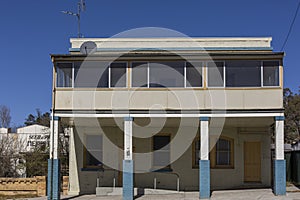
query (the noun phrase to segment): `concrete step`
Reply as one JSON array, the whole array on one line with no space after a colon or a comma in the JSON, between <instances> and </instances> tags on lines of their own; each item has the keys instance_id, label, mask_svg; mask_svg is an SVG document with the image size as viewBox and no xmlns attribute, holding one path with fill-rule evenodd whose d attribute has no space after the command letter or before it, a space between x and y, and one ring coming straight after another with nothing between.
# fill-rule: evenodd
<instances>
[{"instance_id":1,"label":"concrete step","mask_svg":"<svg viewBox=\"0 0 300 200\"><path fill-rule=\"evenodd\" d=\"M184 194L184 192L179 192L172 190L159 189L143 188L134 188L134 195L151 195L168 194ZM119 196L117 195L122 195L122 187L114 187L116 188L110 187L97 187L96 190L96 196L109 196L114 195Z\"/></svg>"}]
</instances>

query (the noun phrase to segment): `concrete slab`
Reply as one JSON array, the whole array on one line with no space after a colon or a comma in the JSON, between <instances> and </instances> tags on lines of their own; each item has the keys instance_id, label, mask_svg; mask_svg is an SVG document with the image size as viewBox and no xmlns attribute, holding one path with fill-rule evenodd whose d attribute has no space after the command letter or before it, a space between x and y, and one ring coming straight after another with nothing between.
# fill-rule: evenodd
<instances>
[{"instance_id":1,"label":"concrete slab","mask_svg":"<svg viewBox=\"0 0 300 200\"><path fill-rule=\"evenodd\" d=\"M276 196L273 194L271 189L250 189L248 190L237 190L217 191L213 191L210 200L233 200L231 199L238 200L300 200L300 192L290 192L285 196ZM199 192L182 192L174 194L153 194L137 195L135 199L142 200L199 200ZM122 196L118 195L114 196L108 196L96 197L96 195L83 195L81 196L62 196L62 199L69 200L73 199L80 200L122 200ZM39 198L32 198L32 200L46 200L46 197L41 197Z\"/></svg>"}]
</instances>

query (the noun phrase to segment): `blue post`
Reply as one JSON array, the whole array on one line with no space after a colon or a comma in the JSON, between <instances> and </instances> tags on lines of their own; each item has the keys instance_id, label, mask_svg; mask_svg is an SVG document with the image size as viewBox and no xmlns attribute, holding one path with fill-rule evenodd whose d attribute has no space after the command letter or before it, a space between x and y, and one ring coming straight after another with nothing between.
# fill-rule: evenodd
<instances>
[{"instance_id":1,"label":"blue post","mask_svg":"<svg viewBox=\"0 0 300 200\"><path fill-rule=\"evenodd\" d=\"M274 194L277 195L286 195L286 161L284 160L274 160Z\"/></svg>"},{"instance_id":2,"label":"blue post","mask_svg":"<svg viewBox=\"0 0 300 200\"><path fill-rule=\"evenodd\" d=\"M210 198L210 160L199 160L199 193L200 191L199 198L201 199L205 199Z\"/></svg>"},{"instance_id":3,"label":"blue post","mask_svg":"<svg viewBox=\"0 0 300 200\"><path fill-rule=\"evenodd\" d=\"M47 199L50 200L52 199L52 161L53 161L52 159L48 159L48 169L47 184Z\"/></svg>"},{"instance_id":4,"label":"blue post","mask_svg":"<svg viewBox=\"0 0 300 200\"><path fill-rule=\"evenodd\" d=\"M134 193L133 176L133 160L123 160L123 200L133 200L134 198Z\"/></svg>"},{"instance_id":5,"label":"blue post","mask_svg":"<svg viewBox=\"0 0 300 200\"><path fill-rule=\"evenodd\" d=\"M275 195L286 195L286 162L284 158L284 120L285 120L284 116L276 116L275 119L275 150L274 171L274 191L273 191Z\"/></svg>"},{"instance_id":6,"label":"blue post","mask_svg":"<svg viewBox=\"0 0 300 200\"><path fill-rule=\"evenodd\" d=\"M60 160L58 159L48 159L48 170L47 189L47 199L50 200L59 200L60 198Z\"/></svg>"},{"instance_id":7,"label":"blue post","mask_svg":"<svg viewBox=\"0 0 300 200\"><path fill-rule=\"evenodd\" d=\"M55 200L60 200L60 160L58 159L53 159L53 173L52 190L52 199Z\"/></svg>"}]
</instances>

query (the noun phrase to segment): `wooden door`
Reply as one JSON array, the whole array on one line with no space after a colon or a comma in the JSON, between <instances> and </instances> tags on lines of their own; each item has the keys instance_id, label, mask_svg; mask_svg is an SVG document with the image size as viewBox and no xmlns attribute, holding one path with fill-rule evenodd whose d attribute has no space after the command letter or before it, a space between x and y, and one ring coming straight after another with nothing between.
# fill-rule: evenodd
<instances>
[{"instance_id":1,"label":"wooden door","mask_svg":"<svg viewBox=\"0 0 300 200\"><path fill-rule=\"evenodd\" d=\"M261 142L244 142L244 181L247 182L260 182L261 180Z\"/></svg>"}]
</instances>

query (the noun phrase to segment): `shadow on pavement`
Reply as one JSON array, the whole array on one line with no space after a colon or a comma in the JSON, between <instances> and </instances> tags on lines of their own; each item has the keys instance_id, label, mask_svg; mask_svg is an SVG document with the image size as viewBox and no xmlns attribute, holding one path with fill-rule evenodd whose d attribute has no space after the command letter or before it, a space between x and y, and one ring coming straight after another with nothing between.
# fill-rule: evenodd
<instances>
[{"instance_id":1,"label":"shadow on pavement","mask_svg":"<svg viewBox=\"0 0 300 200\"><path fill-rule=\"evenodd\" d=\"M144 188L138 188L137 191L137 195L134 196L134 199L137 199L143 196L144 196L145 192Z\"/></svg>"}]
</instances>

